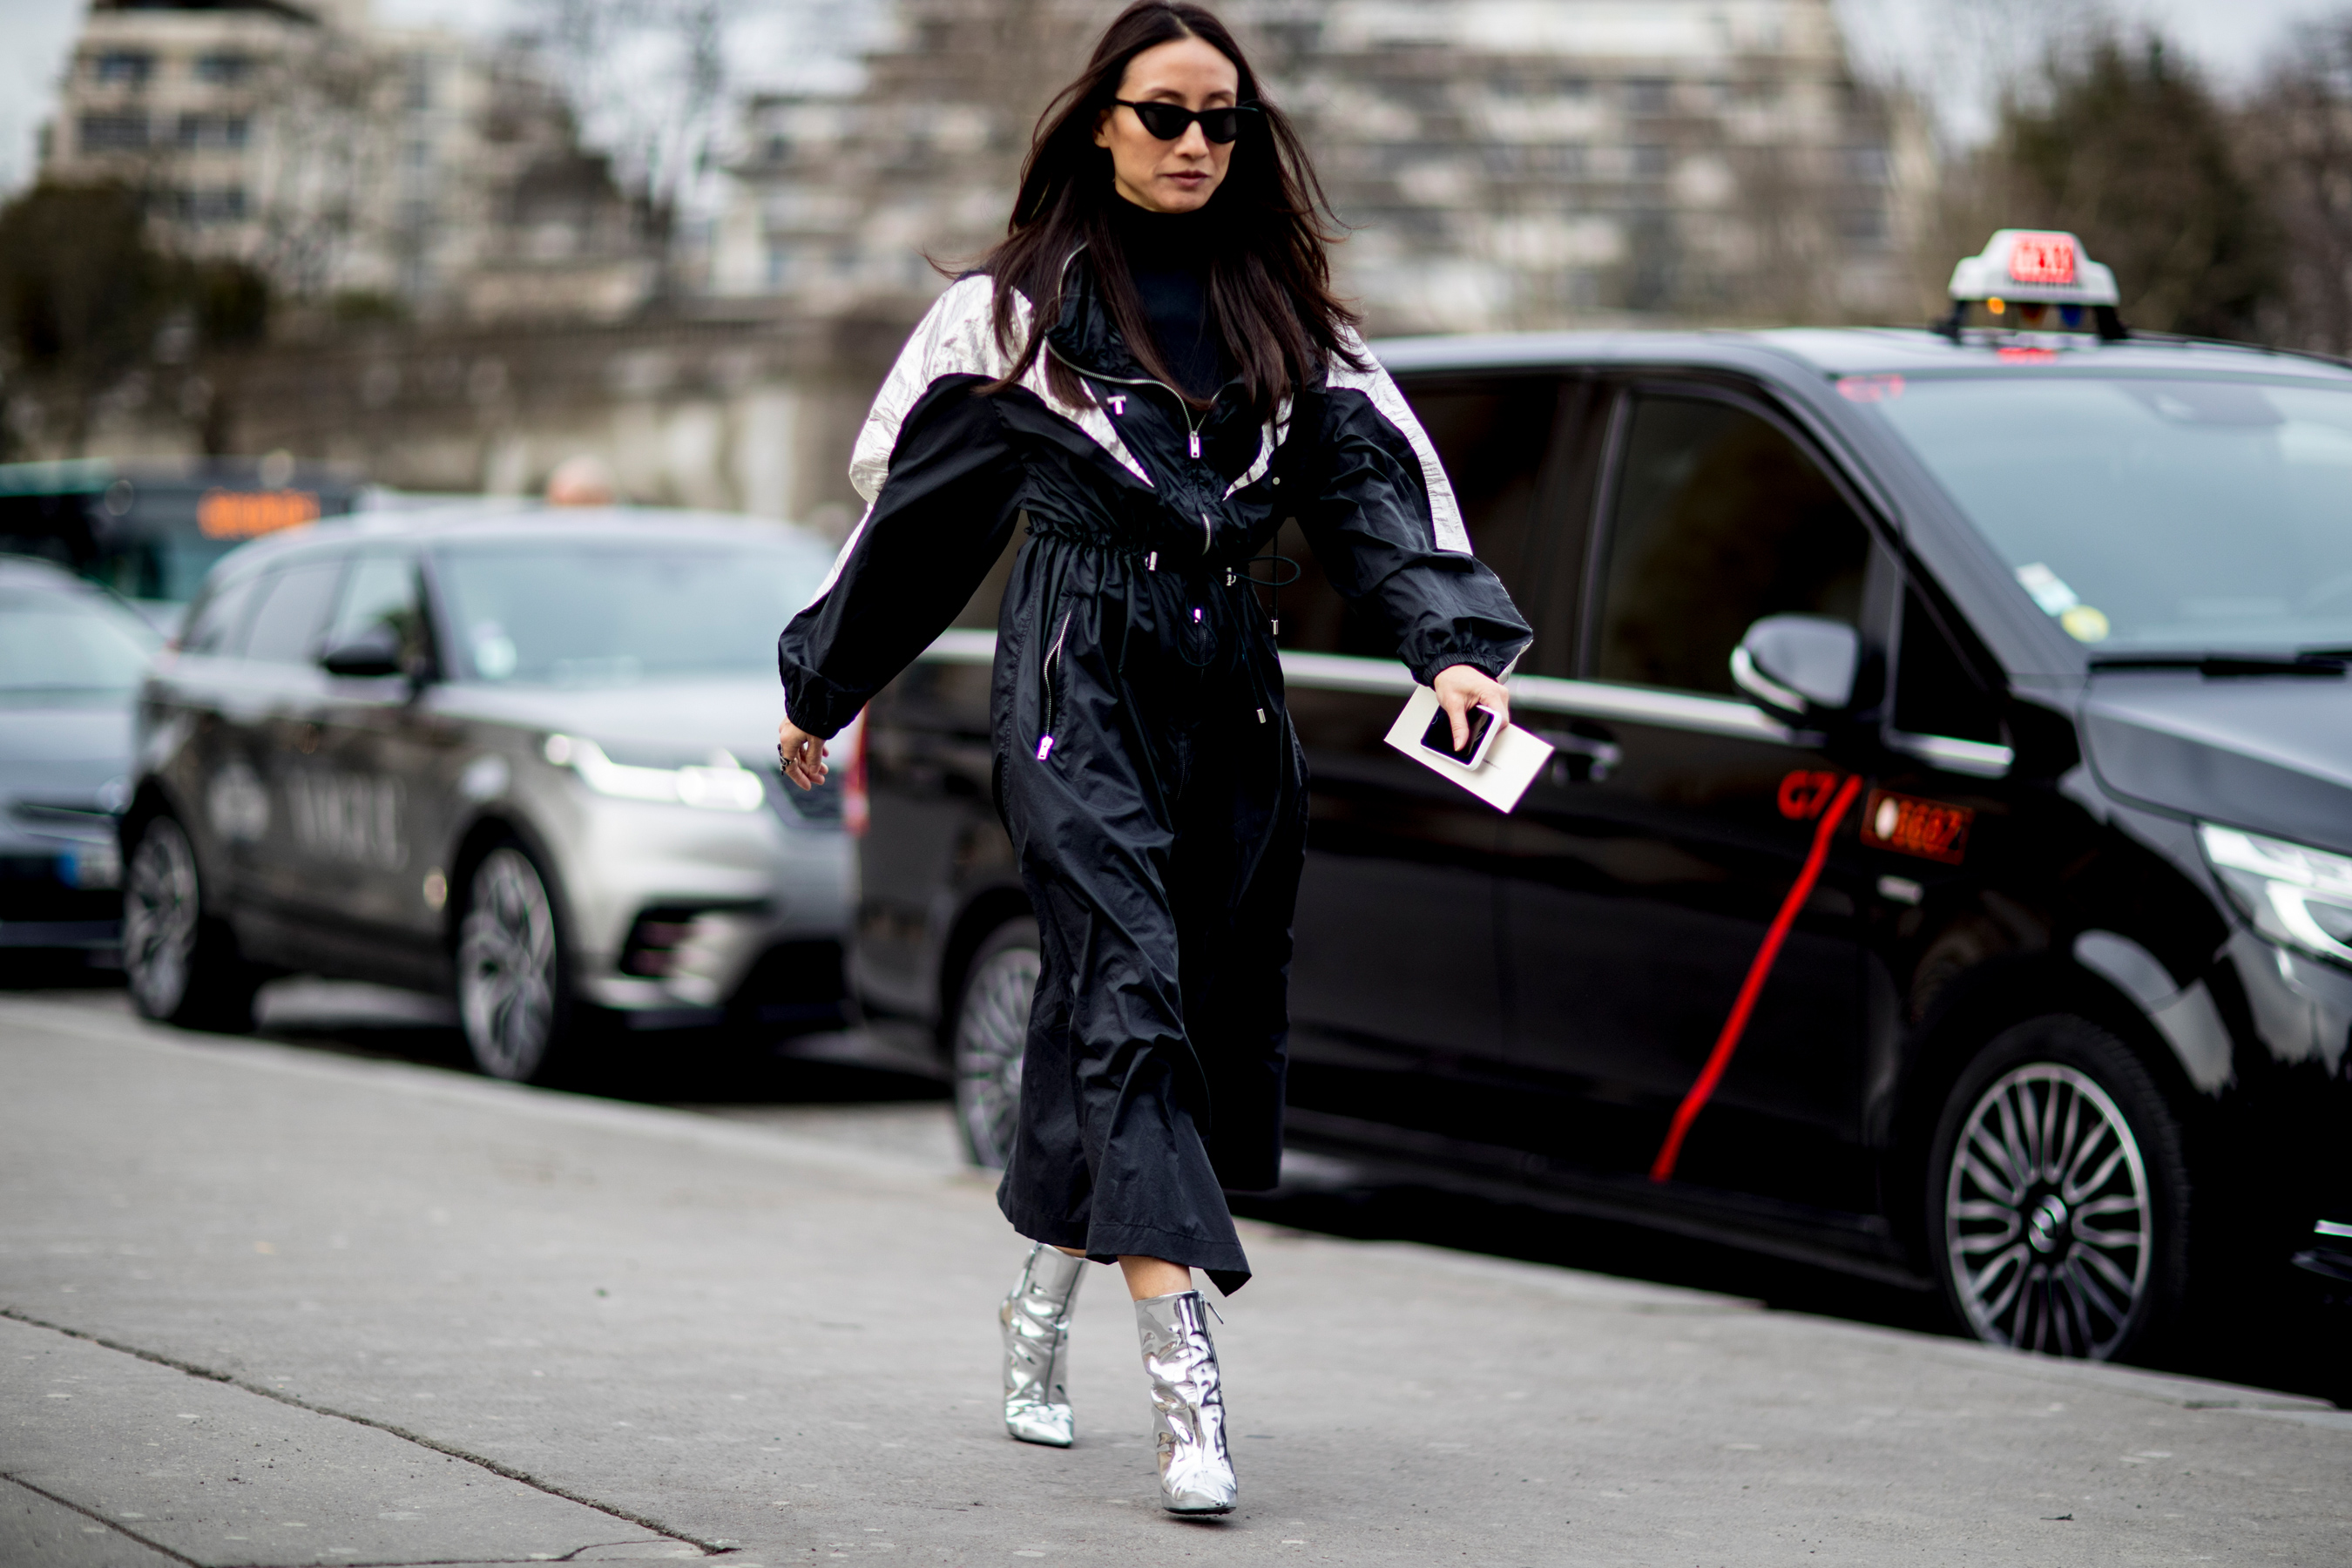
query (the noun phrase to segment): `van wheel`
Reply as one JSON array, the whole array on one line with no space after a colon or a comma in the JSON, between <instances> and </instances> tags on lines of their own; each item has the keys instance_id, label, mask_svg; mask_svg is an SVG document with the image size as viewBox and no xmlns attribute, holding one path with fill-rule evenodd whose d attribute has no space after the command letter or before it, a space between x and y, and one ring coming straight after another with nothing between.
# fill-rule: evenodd
<instances>
[{"instance_id":1,"label":"van wheel","mask_svg":"<svg viewBox=\"0 0 2352 1568\"><path fill-rule=\"evenodd\" d=\"M954 1088L958 1121L970 1159L982 1168L1003 1169L1011 1152L1018 1112L1024 1047L1042 962L1039 931L1035 920L1023 917L1002 925L982 943L967 973L955 1012L952 1032Z\"/></svg>"},{"instance_id":2,"label":"van wheel","mask_svg":"<svg viewBox=\"0 0 2352 1568\"><path fill-rule=\"evenodd\" d=\"M2063 1356L2100 1360L2136 1357L2161 1341L2179 1321L2188 1293L2189 1184L2179 1121L2139 1058L2116 1036L2080 1016L2049 1016L2017 1025L1996 1037L1962 1074L1944 1106L1929 1163L1927 1232L1948 1300L1970 1332L1986 1342Z\"/></svg>"},{"instance_id":3,"label":"van wheel","mask_svg":"<svg viewBox=\"0 0 2352 1568\"><path fill-rule=\"evenodd\" d=\"M223 1033L248 1033L254 1026L253 1000L261 980L260 972L239 958L233 935L221 920L207 914L197 861L185 830L170 814L159 811L137 827L123 880L122 949L128 988L135 1009L144 1016L183 1027Z\"/></svg>"},{"instance_id":4,"label":"van wheel","mask_svg":"<svg viewBox=\"0 0 2352 1568\"><path fill-rule=\"evenodd\" d=\"M511 840L494 848L475 867L458 927L457 984L460 1026L475 1063L485 1075L511 1081L543 1081L562 1059L572 1025L568 959L545 879L529 852Z\"/></svg>"}]
</instances>

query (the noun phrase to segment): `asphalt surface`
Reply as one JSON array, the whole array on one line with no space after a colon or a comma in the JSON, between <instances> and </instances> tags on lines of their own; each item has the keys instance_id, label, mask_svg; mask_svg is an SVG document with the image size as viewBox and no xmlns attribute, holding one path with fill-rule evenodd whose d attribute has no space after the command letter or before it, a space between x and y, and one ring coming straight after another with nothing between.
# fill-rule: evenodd
<instances>
[{"instance_id":1,"label":"asphalt surface","mask_svg":"<svg viewBox=\"0 0 2352 1568\"><path fill-rule=\"evenodd\" d=\"M994 1309L1024 1251L954 1153L938 1102L851 1068L794 1069L817 1103L732 1102L695 1111L492 1085L346 1029L306 1037L298 1007L276 1009L273 1040L236 1041L151 1028L102 993L0 996L0 1565L445 1563L710 1556L747 1567L898 1556L928 1563L2108 1563L2352 1562L2352 1415L2308 1396L2010 1355L1914 1330L1770 1309L1736 1295L1245 1221L1257 1279L1220 1307L1242 1510L1223 1523L1181 1523L1157 1510L1131 1321L1111 1271L1095 1271L1079 1303L1072 1385L1081 1440L1066 1453L1008 1442L996 1418Z\"/></svg>"}]
</instances>

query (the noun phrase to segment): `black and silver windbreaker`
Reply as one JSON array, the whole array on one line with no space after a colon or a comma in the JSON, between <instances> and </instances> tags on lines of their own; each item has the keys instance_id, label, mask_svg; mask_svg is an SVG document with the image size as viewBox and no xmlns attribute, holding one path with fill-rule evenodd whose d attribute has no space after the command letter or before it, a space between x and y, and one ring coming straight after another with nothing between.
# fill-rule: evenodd
<instances>
[{"instance_id":1,"label":"black and silver windbreaker","mask_svg":"<svg viewBox=\"0 0 2352 1568\"><path fill-rule=\"evenodd\" d=\"M1286 519L1297 518L1329 581L1349 600L1369 602L1393 634L1399 657L1423 683L1455 663L1501 676L1531 638L1499 580L1476 559L1437 453L1388 374L1335 363L1267 420L1252 418L1238 382L1226 385L1205 412L1144 375L1109 318L1081 252L1071 258L1061 313L1045 350L1078 374L1092 401L1066 405L1049 389L1043 356L1005 393L982 395L1013 363L992 328L992 279L983 274L961 278L933 304L891 369L856 444L850 478L870 504L818 594L780 637L779 661L791 721L814 735L832 736L950 624L1001 555L1024 511L1034 531L1100 543L1178 572L1237 567L1263 551ZM1015 300L1014 342L1030 331L1028 301Z\"/></svg>"}]
</instances>

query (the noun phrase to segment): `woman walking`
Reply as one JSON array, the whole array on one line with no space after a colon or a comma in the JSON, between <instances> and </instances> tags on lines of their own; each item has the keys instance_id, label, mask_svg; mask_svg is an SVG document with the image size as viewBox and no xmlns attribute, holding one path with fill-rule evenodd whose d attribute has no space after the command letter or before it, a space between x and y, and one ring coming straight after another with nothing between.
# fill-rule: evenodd
<instances>
[{"instance_id":1,"label":"woman walking","mask_svg":"<svg viewBox=\"0 0 2352 1568\"><path fill-rule=\"evenodd\" d=\"M1041 930L1042 968L1025 1044L1017 1131L998 1197L1014 1228L1036 1244L1003 1310L1005 1426L1016 1439L1067 1447L1075 1428L1063 1382L1069 1314L1087 1260L1119 1263L1135 1309L1152 1397L1163 1504L1176 1513L1225 1513L1236 1501L1215 1355L1192 1270L1232 1293L1250 1276L1223 1191L1274 1186L1280 1157L1291 919L1305 837L1305 766L1286 714L1273 625L1252 588L1248 567L1286 517L1299 520L1329 578L1392 630L1400 656L1462 726L1474 702L1508 712L1501 677L1530 637L1499 582L1475 559L1433 449L1330 289L1320 191L1298 142L1221 23L1200 5L1142 0L1111 23L1086 70L1040 118L1005 241L937 301L892 368L856 444L851 477L871 504L824 589L779 639L788 714L778 749L788 777L808 789L826 775L824 743L947 626L1027 519L1001 616L991 699L998 799Z\"/></svg>"}]
</instances>

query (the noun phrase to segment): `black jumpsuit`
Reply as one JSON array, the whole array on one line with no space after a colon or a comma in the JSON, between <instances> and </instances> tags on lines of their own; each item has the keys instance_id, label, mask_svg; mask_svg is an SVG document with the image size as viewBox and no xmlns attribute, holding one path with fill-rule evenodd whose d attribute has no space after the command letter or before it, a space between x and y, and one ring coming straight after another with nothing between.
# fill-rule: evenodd
<instances>
[{"instance_id":1,"label":"black jumpsuit","mask_svg":"<svg viewBox=\"0 0 2352 1568\"><path fill-rule=\"evenodd\" d=\"M1244 569L1295 516L1337 588L1376 607L1418 679L1461 663L1500 676L1530 637L1500 583L1475 559L1435 453L1386 374L1335 364L1268 422L1254 420L1236 384L1202 414L1142 374L1099 303L1083 251L1071 258L1048 351L1079 374L1093 402L1061 405L1038 364L1006 394L980 395L1012 362L990 326L991 279L961 279L934 305L891 370L857 444L851 477L872 503L817 596L783 630L778 656L793 723L830 737L951 622L1027 516L1029 530L1001 609L991 704L998 799L1042 932L1042 970L1025 1045L1018 1129L998 1203L1020 1234L1100 1259L1139 1254L1202 1268L1227 1293L1249 1277L1223 1190L1272 1187L1280 1160L1291 918L1306 837L1306 769L1286 712L1273 632Z\"/></svg>"}]
</instances>

